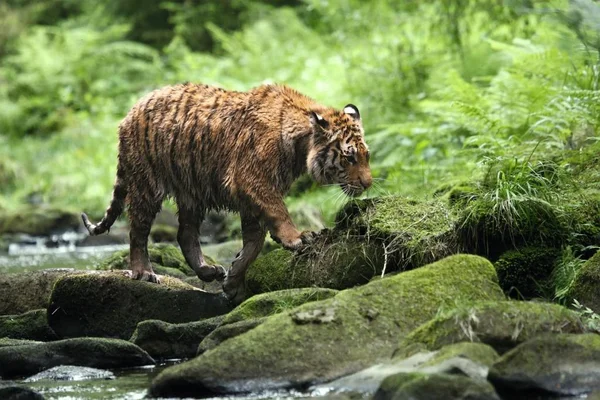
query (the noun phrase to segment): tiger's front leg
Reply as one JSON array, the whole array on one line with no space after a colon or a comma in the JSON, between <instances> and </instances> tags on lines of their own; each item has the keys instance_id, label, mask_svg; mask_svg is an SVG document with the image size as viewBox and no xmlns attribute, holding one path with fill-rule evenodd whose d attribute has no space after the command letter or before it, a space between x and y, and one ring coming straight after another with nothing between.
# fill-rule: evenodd
<instances>
[{"instance_id":1,"label":"tiger's front leg","mask_svg":"<svg viewBox=\"0 0 600 400\"><path fill-rule=\"evenodd\" d=\"M243 248L238 254L227 274L223 286L223 290L229 299L236 304L241 303L245 298L245 275L247 270L250 265L256 258L262 249L265 239L266 231L263 225L257 217L242 214L242 230Z\"/></svg>"}]
</instances>

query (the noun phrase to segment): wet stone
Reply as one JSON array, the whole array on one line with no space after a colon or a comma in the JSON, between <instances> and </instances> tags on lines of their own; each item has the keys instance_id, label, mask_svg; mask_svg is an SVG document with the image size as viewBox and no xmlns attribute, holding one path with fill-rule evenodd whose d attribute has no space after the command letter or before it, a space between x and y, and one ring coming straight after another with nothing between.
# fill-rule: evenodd
<instances>
[{"instance_id":1,"label":"wet stone","mask_svg":"<svg viewBox=\"0 0 600 400\"><path fill-rule=\"evenodd\" d=\"M111 371L88 367L65 365L58 366L48 369L26 379L25 382L36 382L42 380L79 381L83 380L104 379L115 379L115 375Z\"/></svg>"}]
</instances>

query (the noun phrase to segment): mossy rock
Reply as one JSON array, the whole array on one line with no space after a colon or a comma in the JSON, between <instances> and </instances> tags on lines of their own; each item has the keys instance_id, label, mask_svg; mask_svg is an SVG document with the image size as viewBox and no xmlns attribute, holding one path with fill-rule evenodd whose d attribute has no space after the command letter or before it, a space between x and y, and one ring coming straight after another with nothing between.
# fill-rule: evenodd
<instances>
[{"instance_id":1,"label":"mossy rock","mask_svg":"<svg viewBox=\"0 0 600 400\"><path fill-rule=\"evenodd\" d=\"M37 271L11 274L0 274L0 311L0 315L12 315L21 314L28 311L44 308L48 306L49 297L55 282L60 278L66 275L85 273L80 271L76 271L72 269L49 269Z\"/></svg>"},{"instance_id":2,"label":"mossy rock","mask_svg":"<svg viewBox=\"0 0 600 400\"><path fill-rule=\"evenodd\" d=\"M151 229L150 236L152 240L156 243L175 243L177 240L177 236L178 228L170 225L164 224L154 224Z\"/></svg>"},{"instance_id":3,"label":"mossy rock","mask_svg":"<svg viewBox=\"0 0 600 400\"><path fill-rule=\"evenodd\" d=\"M81 220L79 214L73 211L59 208L30 207L12 211L6 211L0 212L0 234L15 233L23 233L36 236L46 236L56 232L62 232L70 230L77 230L81 224Z\"/></svg>"},{"instance_id":4,"label":"mossy rock","mask_svg":"<svg viewBox=\"0 0 600 400\"><path fill-rule=\"evenodd\" d=\"M44 396L37 392L31 389L15 383L10 381L5 382L0 382L0 398L8 400L45 400Z\"/></svg>"},{"instance_id":5,"label":"mossy rock","mask_svg":"<svg viewBox=\"0 0 600 400\"><path fill-rule=\"evenodd\" d=\"M33 344L38 344L42 343L42 341L38 341L22 339L13 339L5 337L1 338L0 339L0 347L17 346Z\"/></svg>"},{"instance_id":6,"label":"mossy rock","mask_svg":"<svg viewBox=\"0 0 600 400\"><path fill-rule=\"evenodd\" d=\"M114 373L110 371L96 368L79 366L61 365L43 371L30 377L29 377L24 381L28 383L42 381L68 381L99 380L113 380L117 378Z\"/></svg>"},{"instance_id":7,"label":"mossy rock","mask_svg":"<svg viewBox=\"0 0 600 400\"><path fill-rule=\"evenodd\" d=\"M600 336L596 334L585 334L581 335L565 334L563 335L546 335L534 338L520 345L504 355L490 370L489 379L497 388L511 392L529 390L538 392L545 395L564 396L579 396L600 389Z\"/></svg>"},{"instance_id":8,"label":"mossy rock","mask_svg":"<svg viewBox=\"0 0 600 400\"><path fill-rule=\"evenodd\" d=\"M265 316L260 318L251 318L223 325L220 326L206 336L199 344L196 355L200 355L210 350L215 348L226 340L236 337L258 326L266 320Z\"/></svg>"},{"instance_id":9,"label":"mossy rock","mask_svg":"<svg viewBox=\"0 0 600 400\"><path fill-rule=\"evenodd\" d=\"M438 260L449 255L458 253L460 249L455 230L455 225L457 220L456 213L442 200L438 199L427 202L408 199L397 196L389 196L379 198L353 201L345 205L336 217L336 228L365 236L365 237L381 241L385 245L388 258L388 270L412 268L418 267Z\"/></svg>"},{"instance_id":10,"label":"mossy rock","mask_svg":"<svg viewBox=\"0 0 600 400\"><path fill-rule=\"evenodd\" d=\"M554 248L538 247L526 247L516 250L511 250L502 254L498 260L494 263L499 279L500 285L507 294L513 298L528 299L543 296L556 261L560 255L560 250Z\"/></svg>"},{"instance_id":11,"label":"mossy rock","mask_svg":"<svg viewBox=\"0 0 600 400\"><path fill-rule=\"evenodd\" d=\"M460 375L440 374L404 373L400 373L391 376L385 379L373 397L374 400L398 400L402 399L419 400L436 400L440 399L449 400L500 400L500 398L491 384L485 380L475 379Z\"/></svg>"},{"instance_id":12,"label":"mossy rock","mask_svg":"<svg viewBox=\"0 0 600 400\"><path fill-rule=\"evenodd\" d=\"M425 350L416 352L405 358L398 357L371 366L362 370L316 387L316 391L333 392L345 391L352 393L370 394L375 393L385 379L390 376L400 373L412 373L435 374L444 373L464 375L473 378L486 380L489 367L500 357L490 346L480 343L465 342L447 346L438 351L431 351Z\"/></svg>"},{"instance_id":13,"label":"mossy rock","mask_svg":"<svg viewBox=\"0 0 600 400\"><path fill-rule=\"evenodd\" d=\"M485 366L490 367L498 360L499 356L497 352L490 346L483 343L471 342L460 342L444 346L436 353L434 357L422 365L424 367L436 365L456 357L464 358Z\"/></svg>"},{"instance_id":14,"label":"mossy rock","mask_svg":"<svg viewBox=\"0 0 600 400\"><path fill-rule=\"evenodd\" d=\"M41 341L46 341L57 340L58 338L54 331L48 325L46 309L33 310L19 315L10 315L0 316L0 337Z\"/></svg>"},{"instance_id":15,"label":"mossy rock","mask_svg":"<svg viewBox=\"0 0 600 400\"><path fill-rule=\"evenodd\" d=\"M600 252L598 252L585 263L579 271L567 297L571 299L575 299L584 306L590 308L596 313L600 313L600 296L597 294L600 293Z\"/></svg>"},{"instance_id":16,"label":"mossy rock","mask_svg":"<svg viewBox=\"0 0 600 400\"><path fill-rule=\"evenodd\" d=\"M401 342L398 349L399 354L404 354L404 349L417 343L423 343L428 350L436 350L450 344L466 341L486 343L502 354L520 343L540 334L549 332L556 333L584 333L584 327L577 313L555 304L518 301L496 301L479 303L460 307L442 314L414 330L405 338Z\"/></svg>"},{"instance_id":17,"label":"mossy rock","mask_svg":"<svg viewBox=\"0 0 600 400\"><path fill-rule=\"evenodd\" d=\"M60 365L67 365L84 366L98 368L122 368L155 364L154 360L143 350L130 342L116 339L92 338L76 338L53 342L5 347L0 348L0 375L2 379L32 375L44 370Z\"/></svg>"},{"instance_id":18,"label":"mossy rock","mask_svg":"<svg viewBox=\"0 0 600 400\"><path fill-rule=\"evenodd\" d=\"M335 296L338 292L337 290L318 288L305 288L301 289L293 289L283 290L256 295L245 301L224 317L224 324L228 324L249 319L270 316L286 310L288 310L309 302L323 300Z\"/></svg>"},{"instance_id":19,"label":"mossy rock","mask_svg":"<svg viewBox=\"0 0 600 400\"><path fill-rule=\"evenodd\" d=\"M223 321L224 316L218 316L204 320L177 324L173 324L158 320L148 320L139 322L130 340L130 341L145 350L155 359L193 358L196 354L199 345L205 337L217 328Z\"/></svg>"},{"instance_id":20,"label":"mossy rock","mask_svg":"<svg viewBox=\"0 0 600 400\"><path fill-rule=\"evenodd\" d=\"M118 272L98 272L72 276L67 276L58 280L51 295L48 317L50 326L61 337L97 336L129 339L140 321L155 319L173 323L191 322L223 314L231 310L231 305L223 294L212 294L201 291L174 278L162 277L160 284L133 280Z\"/></svg>"},{"instance_id":21,"label":"mossy rock","mask_svg":"<svg viewBox=\"0 0 600 400\"><path fill-rule=\"evenodd\" d=\"M194 272L187 264L179 248L170 244L156 244L148 246L149 257L153 267L157 267L156 272L160 274L159 269L168 274L174 271L168 270L160 267L176 269L180 271L187 276L195 276ZM102 270L120 270L129 269L129 248L115 253L111 256L104 260L98 265L97 269ZM215 264L216 262L206 255L205 258L208 263Z\"/></svg>"},{"instance_id":22,"label":"mossy rock","mask_svg":"<svg viewBox=\"0 0 600 400\"><path fill-rule=\"evenodd\" d=\"M283 249L278 249L258 258L249 268L246 277L246 286L249 292L253 294L296 288L319 287L339 290L367 283L371 278L380 274L384 265L384 253L383 248L379 243L349 236L344 233L333 231L322 231L310 247L301 253L292 253Z\"/></svg>"},{"instance_id":23,"label":"mossy rock","mask_svg":"<svg viewBox=\"0 0 600 400\"><path fill-rule=\"evenodd\" d=\"M458 302L471 302L479 300L500 300L505 297L498 285L495 271L490 262L477 256L456 255L424 267L372 282L363 286L339 292L335 297L305 304L294 309L268 317L265 322L250 331L229 340L189 362L168 368L153 381L149 395L167 397L191 395L206 396L217 393L246 391L285 386L295 386L330 380L359 370L390 357L395 347L394 340L403 336L435 316L440 307L447 307Z\"/></svg>"}]
</instances>

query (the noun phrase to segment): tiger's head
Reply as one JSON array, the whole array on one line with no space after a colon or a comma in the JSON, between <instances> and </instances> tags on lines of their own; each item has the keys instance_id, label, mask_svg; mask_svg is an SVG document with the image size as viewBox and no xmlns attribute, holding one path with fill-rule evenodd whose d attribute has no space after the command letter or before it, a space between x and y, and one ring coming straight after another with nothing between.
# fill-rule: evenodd
<instances>
[{"instance_id":1,"label":"tiger's head","mask_svg":"<svg viewBox=\"0 0 600 400\"><path fill-rule=\"evenodd\" d=\"M307 161L307 167L310 174L316 181L322 184L339 184L345 194L352 196L358 196L371 186L372 178L369 163L370 154L364 139L364 132L358 108L349 103L342 111L327 108L311 111L310 116L312 130L311 143Z\"/></svg>"}]
</instances>

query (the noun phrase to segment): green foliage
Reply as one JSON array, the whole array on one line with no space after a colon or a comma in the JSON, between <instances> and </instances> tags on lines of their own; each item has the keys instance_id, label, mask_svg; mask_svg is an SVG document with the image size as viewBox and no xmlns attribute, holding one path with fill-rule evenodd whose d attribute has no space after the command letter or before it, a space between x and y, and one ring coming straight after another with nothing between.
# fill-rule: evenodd
<instances>
[{"instance_id":1,"label":"green foliage","mask_svg":"<svg viewBox=\"0 0 600 400\"><path fill-rule=\"evenodd\" d=\"M559 259L557 260L551 275L551 285L554 289L554 300L562 304L568 303L570 293L575 283L578 274L586 260L582 259L569 245L563 250Z\"/></svg>"},{"instance_id":2,"label":"green foliage","mask_svg":"<svg viewBox=\"0 0 600 400\"><path fill-rule=\"evenodd\" d=\"M504 253L494 264L497 272L500 285L505 292L513 298L528 299L544 296L546 290L547 282L553 270L554 263L559 255L558 251L552 248L534 247L527 247L517 250L511 250Z\"/></svg>"},{"instance_id":3,"label":"green foliage","mask_svg":"<svg viewBox=\"0 0 600 400\"><path fill-rule=\"evenodd\" d=\"M515 245L522 242L544 243L561 241L566 233L563 227L564 214L558 200L557 185L560 180L560 167L545 163L535 163L529 160L524 161L499 159L490 163L479 189L466 202L460 224L467 241L472 242L475 248L484 248L486 252L490 250L490 245L495 246L505 243Z\"/></svg>"},{"instance_id":4,"label":"green foliage","mask_svg":"<svg viewBox=\"0 0 600 400\"><path fill-rule=\"evenodd\" d=\"M593 331L600 334L600 316L588 307L586 307L580 303L575 299L572 305L573 307L580 315L584 324L589 331Z\"/></svg>"},{"instance_id":5,"label":"green foliage","mask_svg":"<svg viewBox=\"0 0 600 400\"><path fill-rule=\"evenodd\" d=\"M562 154L564 148L578 149L593 142L600 118L598 87L597 37L600 6L591 0L563 1L438 0L426 2L332 0L192 1L176 0L151 2L142 7L135 1L11 0L0 6L0 158L8 161L11 185L3 186L0 206L17 207L34 193L44 201L94 210L104 210L114 179L118 122L139 96L159 86L182 81L203 82L241 91L269 80L288 84L325 104L339 107L351 101L361 109L376 179L367 196L397 193L425 198L439 182L478 179L486 172L481 166L517 159L521 164L493 176L494 184L474 190L477 201L468 205L474 217L489 211L495 216L488 223L505 229L508 237L533 226L535 218L514 229L515 214L529 213L553 220L562 216L555 197L529 169L536 168L530 154ZM318 188L308 185L290 201L300 208L305 201L319 206L329 222L343 202L338 188ZM460 205L469 199L459 195Z\"/></svg>"}]
</instances>

